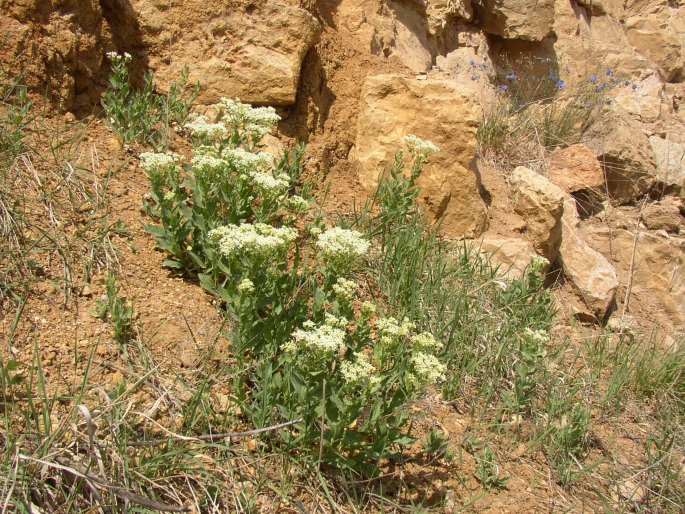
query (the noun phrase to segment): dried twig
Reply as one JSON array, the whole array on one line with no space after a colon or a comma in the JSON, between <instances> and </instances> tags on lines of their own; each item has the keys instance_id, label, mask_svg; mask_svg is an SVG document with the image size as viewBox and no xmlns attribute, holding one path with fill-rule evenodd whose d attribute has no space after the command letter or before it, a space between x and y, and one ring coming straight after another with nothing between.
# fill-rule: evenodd
<instances>
[{"instance_id":1,"label":"dried twig","mask_svg":"<svg viewBox=\"0 0 685 514\"><path fill-rule=\"evenodd\" d=\"M189 437L174 433L162 427L165 433L168 433L171 438L182 441L193 442L215 441L222 439L239 439L282 429L303 422L302 418L266 427L240 432L228 432L211 434ZM130 446L137 447L152 446L167 443L170 438L161 438L142 441L137 441L129 443ZM145 417L142 413L137 414Z\"/></svg>"}]
</instances>

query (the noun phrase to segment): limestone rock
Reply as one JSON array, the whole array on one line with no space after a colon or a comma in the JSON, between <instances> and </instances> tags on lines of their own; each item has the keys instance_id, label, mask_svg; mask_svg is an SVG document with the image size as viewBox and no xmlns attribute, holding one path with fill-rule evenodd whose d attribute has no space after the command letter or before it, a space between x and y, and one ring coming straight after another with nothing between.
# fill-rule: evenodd
<instances>
[{"instance_id":1,"label":"limestone rock","mask_svg":"<svg viewBox=\"0 0 685 514\"><path fill-rule=\"evenodd\" d=\"M652 230L664 230L671 233L678 233L681 227L685 227L685 219L681 214L682 204L673 198L666 197L663 201L646 204L640 213L642 221L646 227Z\"/></svg>"},{"instance_id":2,"label":"limestone rock","mask_svg":"<svg viewBox=\"0 0 685 514\"><path fill-rule=\"evenodd\" d=\"M636 51L628 41L623 26L619 20L611 16L599 16L591 17L584 8L566 0L555 0L554 25L554 33L556 37L554 48L557 59L566 64L560 71L561 76L570 83L588 80L592 74L604 75L607 69L620 71L621 77L640 79L646 71L652 69L652 65L647 58Z\"/></svg>"},{"instance_id":3,"label":"limestone rock","mask_svg":"<svg viewBox=\"0 0 685 514\"><path fill-rule=\"evenodd\" d=\"M111 44L106 22L100 4L97 0L66 0L59 2L49 2L42 0L5 0L0 3L0 26L2 30L0 49L0 65L21 74L29 87L41 93L46 93L61 109L70 110L89 109L98 102L102 87L101 78L107 67L103 65L104 54Z\"/></svg>"},{"instance_id":4,"label":"limestone rock","mask_svg":"<svg viewBox=\"0 0 685 514\"><path fill-rule=\"evenodd\" d=\"M189 66L191 82L200 81L202 90L199 102L213 103L223 96L238 97L243 101L256 104L289 105L294 103L300 75L300 68L305 55L318 36L320 25L312 15L284 0L251 3L242 1L240 6L194 0L169 4L144 0L133 0L128 24L137 28L131 36L134 44L137 37L139 43L129 51L135 56L143 48L160 85L164 88L179 77L184 66Z\"/></svg>"},{"instance_id":5,"label":"limestone rock","mask_svg":"<svg viewBox=\"0 0 685 514\"><path fill-rule=\"evenodd\" d=\"M616 89L612 96L612 100L615 105L638 121L644 123L648 124L657 122L664 114L667 109L665 97L665 89L664 84L656 72L654 72L642 79L633 81L633 87L621 87Z\"/></svg>"},{"instance_id":6,"label":"limestone rock","mask_svg":"<svg viewBox=\"0 0 685 514\"><path fill-rule=\"evenodd\" d=\"M555 261L557 256L561 239L561 218L563 211L564 193L560 188L541 175L527 168L519 166L512 173L510 181L513 191L513 203L514 211L526 221L526 233L536 251L551 262Z\"/></svg>"},{"instance_id":7,"label":"limestone rock","mask_svg":"<svg viewBox=\"0 0 685 514\"><path fill-rule=\"evenodd\" d=\"M549 156L548 176L551 181L568 193L574 193L585 190L604 190L604 175L600 164L592 150L582 144L576 144L565 148L556 150Z\"/></svg>"},{"instance_id":8,"label":"limestone rock","mask_svg":"<svg viewBox=\"0 0 685 514\"><path fill-rule=\"evenodd\" d=\"M451 18L460 18L469 21L473 18L473 8L470 0L427 0L426 10L429 26L432 33L436 34L443 30Z\"/></svg>"},{"instance_id":9,"label":"limestone rock","mask_svg":"<svg viewBox=\"0 0 685 514\"><path fill-rule=\"evenodd\" d=\"M623 302L628 284L632 283L628 308L627 312L636 318L653 322L673 330L683 330L685 326L685 275L682 271L685 267L685 239L668 235L664 233L640 231L636 234L634 230L612 229L603 225L589 225L583 228L586 241L613 261L620 283L620 293L616 296L619 302Z\"/></svg>"},{"instance_id":10,"label":"limestone rock","mask_svg":"<svg viewBox=\"0 0 685 514\"><path fill-rule=\"evenodd\" d=\"M587 146L592 149L603 167L607 182L609 193L612 199L620 203L630 203L645 194L655 182L656 167L648 138L643 132L642 127L627 114L619 110L609 110L591 126L585 135Z\"/></svg>"},{"instance_id":11,"label":"limestone rock","mask_svg":"<svg viewBox=\"0 0 685 514\"><path fill-rule=\"evenodd\" d=\"M627 39L636 50L657 65L664 79L670 82L676 81L681 77L685 63L685 55L682 38L671 24L671 19L677 13L665 4L661 5L657 4L656 8L651 9L647 12L643 9L636 15L628 17L625 21L625 27Z\"/></svg>"},{"instance_id":12,"label":"limestone rock","mask_svg":"<svg viewBox=\"0 0 685 514\"><path fill-rule=\"evenodd\" d=\"M685 198L685 145L656 136L648 138L656 160L656 179L667 189L672 189Z\"/></svg>"},{"instance_id":13,"label":"limestone rock","mask_svg":"<svg viewBox=\"0 0 685 514\"><path fill-rule=\"evenodd\" d=\"M562 219L562 233L559 254L559 259L565 278L572 283L573 287L588 310L584 313L589 317L603 321L615 300L616 291L619 284L615 269L603 255L589 246L583 238L578 226L579 222L575 200L568 195L564 202L564 211Z\"/></svg>"},{"instance_id":14,"label":"limestone rock","mask_svg":"<svg viewBox=\"0 0 685 514\"><path fill-rule=\"evenodd\" d=\"M390 168L396 152L403 149L403 136L412 134L431 141L440 147L441 151L431 157L418 182L421 189L420 201L427 212L435 219L443 217L442 228L447 235L458 237L474 237L482 233L486 224L486 207L479 193L479 181L472 167L476 149L476 133L481 114L475 87L448 79L428 77L425 81L398 75L385 74L367 77L362 91L354 155L360 164L359 179L363 187L370 193L377 186L379 175Z\"/></svg>"},{"instance_id":15,"label":"limestone rock","mask_svg":"<svg viewBox=\"0 0 685 514\"><path fill-rule=\"evenodd\" d=\"M485 237L477 243L477 247L480 252L486 254L490 259L491 264L498 266L498 270L501 275L513 279L520 278L530 266L532 259L539 258L529 241L518 238ZM547 265L544 271L549 267L549 261L547 261Z\"/></svg>"},{"instance_id":16,"label":"limestone rock","mask_svg":"<svg viewBox=\"0 0 685 514\"><path fill-rule=\"evenodd\" d=\"M481 15L485 31L507 39L520 39L530 41L541 41L551 33L554 19L554 0L485 0L481 5Z\"/></svg>"}]
</instances>

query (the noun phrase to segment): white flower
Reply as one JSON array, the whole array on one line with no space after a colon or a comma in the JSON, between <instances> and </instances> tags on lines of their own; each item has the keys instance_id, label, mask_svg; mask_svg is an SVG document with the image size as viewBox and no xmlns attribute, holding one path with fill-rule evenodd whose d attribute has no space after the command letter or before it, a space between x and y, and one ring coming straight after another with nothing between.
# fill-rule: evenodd
<instances>
[{"instance_id":1,"label":"white flower","mask_svg":"<svg viewBox=\"0 0 685 514\"><path fill-rule=\"evenodd\" d=\"M222 159L213 156L208 154L200 154L194 156L192 162L193 168L197 171L208 173L213 173L222 169L226 167L227 163Z\"/></svg>"},{"instance_id":2,"label":"white flower","mask_svg":"<svg viewBox=\"0 0 685 514\"><path fill-rule=\"evenodd\" d=\"M324 259L334 266L348 267L366 254L369 248L369 242L362 237L362 234L356 231L335 227L327 230L319 236L316 245Z\"/></svg>"},{"instance_id":3,"label":"white flower","mask_svg":"<svg viewBox=\"0 0 685 514\"><path fill-rule=\"evenodd\" d=\"M376 327L381 335L391 338L405 337L416 328L415 324L405 317L400 324L393 316L388 318L381 318L376 321Z\"/></svg>"},{"instance_id":4,"label":"white flower","mask_svg":"<svg viewBox=\"0 0 685 514\"><path fill-rule=\"evenodd\" d=\"M210 123L205 116L197 115L192 121L185 124L184 127L190 131L194 136L214 141L218 141L226 138L228 134L228 131L226 127L223 123Z\"/></svg>"},{"instance_id":5,"label":"white flower","mask_svg":"<svg viewBox=\"0 0 685 514\"><path fill-rule=\"evenodd\" d=\"M164 200L168 201L172 201L175 197L175 193L172 191L167 191L164 195Z\"/></svg>"},{"instance_id":6,"label":"white flower","mask_svg":"<svg viewBox=\"0 0 685 514\"><path fill-rule=\"evenodd\" d=\"M276 112L273 107L253 107L248 104L241 103L239 99L234 99L222 98L219 103L222 113L222 119L233 129L247 132L254 138L258 140L268 134L281 118Z\"/></svg>"},{"instance_id":7,"label":"white flower","mask_svg":"<svg viewBox=\"0 0 685 514\"><path fill-rule=\"evenodd\" d=\"M340 372L345 382L349 384L357 384L361 382L367 382L373 385L378 383L380 379L374 366L370 363L367 355L361 352L354 352L354 361L343 361L340 366Z\"/></svg>"},{"instance_id":8,"label":"white flower","mask_svg":"<svg viewBox=\"0 0 685 514\"><path fill-rule=\"evenodd\" d=\"M420 155L427 157L429 155L437 152L440 150L438 146L428 140L424 140L414 135L408 135L404 137L404 142L408 147L411 152Z\"/></svg>"},{"instance_id":9,"label":"white flower","mask_svg":"<svg viewBox=\"0 0 685 514\"><path fill-rule=\"evenodd\" d=\"M375 314L377 309L375 304L373 303L368 301L364 301L361 306L360 310L362 315L367 317L367 318Z\"/></svg>"},{"instance_id":10,"label":"white flower","mask_svg":"<svg viewBox=\"0 0 685 514\"><path fill-rule=\"evenodd\" d=\"M431 333L427 332L423 332L418 334L411 337L411 340L417 349L424 349L428 350L433 349L440 349L443 347L442 343L438 342Z\"/></svg>"},{"instance_id":11,"label":"white flower","mask_svg":"<svg viewBox=\"0 0 685 514\"><path fill-rule=\"evenodd\" d=\"M544 257L535 255L531 260L530 264L530 268L532 272L538 274L542 274L546 267L549 266L549 261Z\"/></svg>"},{"instance_id":12,"label":"white flower","mask_svg":"<svg viewBox=\"0 0 685 514\"><path fill-rule=\"evenodd\" d=\"M156 171L161 173L174 168L178 163L180 159L178 155L173 153L161 153L145 152L139 156L142 168L149 172Z\"/></svg>"},{"instance_id":13,"label":"white flower","mask_svg":"<svg viewBox=\"0 0 685 514\"><path fill-rule=\"evenodd\" d=\"M221 254L226 257L230 257L245 254L263 258L272 257L286 250L291 243L297 238L297 231L288 227L277 228L261 223L253 224L246 223L239 225L229 225L212 230L209 234L209 239L216 243Z\"/></svg>"},{"instance_id":14,"label":"white flower","mask_svg":"<svg viewBox=\"0 0 685 514\"><path fill-rule=\"evenodd\" d=\"M309 208L309 204L306 199L298 195L294 195L288 198L288 208L295 212L301 213L306 212Z\"/></svg>"},{"instance_id":15,"label":"white flower","mask_svg":"<svg viewBox=\"0 0 685 514\"><path fill-rule=\"evenodd\" d=\"M245 150L242 148L238 147L236 148L228 148L222 151L222 157L231 163L239 173L243 173L250 174L260 172L264 172L270 169L273 164L273 156L266 152L253 153Z\"/></svg>"},{"instance_id":16,"label":"white flower","mask_svg":"<svg viewBox=\"0 0 685 514\"><path fill-rule=\"evenodd\" d=\"M246 278L239 283L239 284L237 288L240 293L246 294L250 294L254 292L255 288L254 284L250 279Z\"/></svg>"},{"instance_id":17,"label":"white flower","mask_svg":"<svg viewBox=\"0 0 685 514\"><path fill-rule=\"evenodd\" d=\"M529 328L524 328L524 335L533 341L541 344L545 344L549 341L549 337L547 333L542 330L533 330Z\"/></svg>"},{"instance_id":18,"label":"white flower","mask_svg":"<svg viewBox=\"0 0 685 514\"><path fill-rule=\"evenodd\" d=\"M283 350L289 352L294 352L298 350L303 350L318 355L322 353L327 354L336 354L342 351L345 346L345 331L339 328L326 324L316 326L311 322L304 325L302 329L298 329L293 332L291 341L287 343L283 346Z\"/></svg>"},{"instance_id":19,"label":"white flower","mask_svg":"<svg viewBox=\"0 0 685 514\"><path fill-rule=\"evenodd\" d=\"M342 329L345 329L349 323L347 319L343 317L337 317L329 313L325 313L324 318L325 319L324 323L329 326Z\"/></svg>"},{"instance_id":20,"label":"white flower","mask_svg":"<svg viewBox=\"0 0 685 514\"><path fill-rule=\"evenodd\" d=\"M112 61L117 61L122 60L127 63L131 61L132 57L130 53L126 52L123 53L125 54L119 54L119 53L115 51L111 51L106 53L106 56Z\"/></svg>"},{"instance_id":21,"label":"white flower","mask_svg":"<svg viewBox=\"0 0 685 514\"><path fill-rule=\"evenodd\" d=\"M340 277L337 281L333 286L333 290L338 299L344 301L349 302L353 299L358 286L357 282Z\"/></svg>"},{"instance_id":22,"label":"white flower","mask_svg":"<svg viewBox=\"0 0 685 514\"><path fill-rule=\"evenodd\" d=\"M275 177L269 173L257 172L251 174L252 183L255 188L264 195L268 196L272 195L276 195L286 192L290 184L286 181L281 178Z\"/></svg>"},{"instance_id":23,"label":"white flower","mask_svg":"<svg viewBox=\"0 0 685 514\"><path fill-rule=\"evenodd\" d=\"M416 378L420 383L427 384L432 384L445 379L446 366L438 360L439 359L430 353L417 352L412 355L411 360Z\"/></svg>"}]
</instances>

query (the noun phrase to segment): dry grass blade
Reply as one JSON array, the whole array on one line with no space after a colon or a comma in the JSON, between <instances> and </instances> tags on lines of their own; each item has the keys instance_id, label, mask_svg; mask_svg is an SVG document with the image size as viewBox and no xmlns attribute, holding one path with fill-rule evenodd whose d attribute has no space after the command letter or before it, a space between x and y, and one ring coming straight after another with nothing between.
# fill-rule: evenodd
<instances>
[{"instance_id":1,"label":"dry grass blade","mask_svg":"<svg viewBox=\"0 0 685 514\"><path fill-rule=\"evenodd\" d=\"M189 508L166 504L154 501L133 492L121 486L109 483L100 477L85 472L77 470L75 464L67 465L34 458L21 454L17 456L21 460L37 463L48 467L66 472L76 477L93 483L97 486L108 490L121 499L131 502L135 504L162 512L189 512Z\"/></svg>"}]
</instances>

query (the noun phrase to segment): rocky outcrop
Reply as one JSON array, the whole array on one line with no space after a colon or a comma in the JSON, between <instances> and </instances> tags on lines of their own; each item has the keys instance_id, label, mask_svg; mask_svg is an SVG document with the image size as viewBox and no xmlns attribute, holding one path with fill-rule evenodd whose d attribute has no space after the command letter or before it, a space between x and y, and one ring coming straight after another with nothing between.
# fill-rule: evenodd
<instances>
[{"instance_id":1,"label":"rocky outcrop","mask_svg":"<svg viewBox=\"0 0 685 514\"><path fill-rule=\"evenodd\" d=\"M665 81L672 82L679 80L682 76L685 59L684 39L679 31L679 26L671 22L674 18L685 15L685 9L681 8L671 7L670 3L662 2L652 2L647 4L643 2L628 2L627 12L628 16L624 22L627 40L635 49L654 63Z\"/></svg>"},{"instance_id":2,"label":"rocky outcrop","mask_svg":"<svg viewBox=\"0 0 685 514\"><path fill-rule=\"evenodd\" d=\"M656 179L662 185L665 190L672 190L681 197L685 197L685 145L666 139L660 137L655 135L649 138L649 142L654 153L656 164Z\"/></svg>"},{"instance_id":3,"label":"rocky outcrop","mask_svg":"<svg viewBox=\"0 0 685 514\"><path fill-rule=\"evenodd\" d=\"M98 0L67 0L59 2L44 0L3 0L0 4L0 65L18 75L34 90L47 94L61 109L70 110L89 109L97 103L104 83L103 75L107 70L103 63L106 50L111 48L109 31Z\"/></svg>"},{"instance_id":4,"label":"rocky outcrop","mask_svg":"<svg viewBox=\"0 0 685 514\"><path fill-rule=\"evenodd\" d=\"M517 167L509 178L513 193L512 201L514 210L526 221L526 235L539 255L543 256L551 262L555 261L558 254L561 237L561 220L563 209L564 193L560 188L541 175L525 167Z\"/></svg>"},{"instance_id":5,"label":"rocky outcrop","mask_svg":"<svg viewBox=\"0 0 685 514\"><path fill-rule=\"evenodd\" d=\"M529 268L532 260L539 257L529 242L519 238L484 237L473 245L482 253L488 256L491 264L496 267L499 274L505 277L512 279L520 278ZM544 268L542 272L546 272L549 267L549 260Z\"/></svg>"},{"instance_id":6,"label":"rocky outcrop","mask_svg":"<svg viewBox=\"0 0 685 514\"><path fill-rule=\"evenodd\" d=\"M641 220L648 229L655 230L663 230L670 233L678 233L683 228L685 228L685 219L681 213L683 204L670 196L661 201L647 204L643 208L640 213Z\"/></svg>"},{"instance_id":7,"label":"rocky outcrop","mask_svg":"<svg viewBox=\"0 0 685 514\"><path fill-rule=\"evenodd\" d=\"M602 190L604 186L604 175L599 162L592 151L586 145L578 144L556 150L549 156L548 175L551 181L568 193L576 193L587 190Z\"/></svg>"},{"instance_id":8,"label":"rocky outcrop","mask_svg":"<svg viewBox=\"0 0 685 514\"><path fill-rule=\"evenodd\" d=\"M562 221L562 233L559 254L559 260L565 279L569 281L583 303L575 314L586 319L596 319L601 321L605 319L615 301L615 295L619 284L615 269L603 255L589 246L584 239L579 229L579 219L574 199L568 195L564 201L564 211Z\"/></svg>"},{"instance_id":9,"label":"rocky outcrop","mask_svg":"<svg viewBox=\"0 0 685 514\"><path fill-rule=\"evenodd\" d=\"M431 141L440 147L441 151L433 155L417 183L421 189L420 201L428 214L434 219L442 218L442 228L447 235L473 237L482 233L486 224L486 207L479 193L479 182L473 166L476 150L476 133L481 115L476 93L470 84L460 84L446 78L427 78L423 80L388 74L368 77L362 90L354 154L360 165L359 178L362 185L369 192L375 189L380 175L392 164L395 153L403 148L403 136L413 134Z\"/></svg>"},{"instance_id":10,"label":"rocky outcrop","mask_svg":"<svg viewBox=\"0 0 685 514\"><path fill-rule=\"evenodd\" d=\"M485 31L507 39L520 39L530 41L541 41L551 33L554 17L554 0L484 0L480 7L481 14L483 21L483 27Z\"/></svg>"},{"instance_id":11,"label":"rocky outcrop","mask_svg":"<svg viewBox=\"0 0 685 514\"><path fill-rule=\"evenodd\" d=\"M656 323L672 330L682 330L685 326L685 275L682 271L685 267L685 242L683 238L669 237L665 234L654 233L641 230L614 229L599 225L586 226L584 232L586 240L596 249L613 261L621 284L616 298L623 303L629 284L630 290L627 312L647 323Z\"/></svg>"},{"instance_id":12,"label":"rocky outcrop","mask_svg":"<svg viewBox=\"0 0 685 514\"><path fill-rule=\"evenodd\" d=\"M285 0L275 0L267 2L235 2L231 5L194 0L170 3L133 0L127 18L121 19L122 31L134 32L128 39L133 46L129 51L140 59L145 57L163 89L179 77L183 68L188 65L191 82L199 81L202 89L199 102L211 104L223 96L236 97L252 104L289 105L294 103L300 76L300 68L306 53L315 41L320 29L319 23L311 14ZM123 47L128 41L120 41Z\"/></svg>"},{"instance_id":13,"label":"rocky outcrop","mask_svg":"<svg viewBox=\"0 0 685 514\"><path fill-rule=\"evenodd\" d=\"M587 145L592 149L602 165L606 178L609 193L612 199L620 203L630 203L644 195L655 183L656 167L648 139L641 126L628 115L620 110L609 110L595 122L585 135Z\"/></svg>"}]
</instances>

